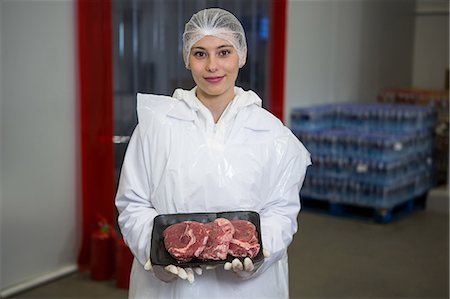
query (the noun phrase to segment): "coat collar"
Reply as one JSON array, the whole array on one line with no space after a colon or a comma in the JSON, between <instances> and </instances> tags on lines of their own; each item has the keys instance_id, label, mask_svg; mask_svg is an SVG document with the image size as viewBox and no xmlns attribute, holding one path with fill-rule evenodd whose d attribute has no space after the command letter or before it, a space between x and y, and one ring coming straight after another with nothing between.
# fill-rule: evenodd
<instances>
[{"instance_id":1,"label":"coat collar","mask_svg":"<svg viewBox=\"0 0 450 299\"><path fill-rule=\"evenodd\" d=\"M190 109L186 102L182 101L178 101L173 107L167 114L168 117L171 117L179 120L188 121L194 121L195 119L195 110Z\"/></svg>"},{"instance_id":2,"label":"coat collar","mask_svg":"<svg viewBox=\"0 0 450 299\"><path fill-rule=\"evenodd\" d=\"M199 108L195 101L195 92L195 88L189 91L181 89L176 89L172 97L178 100L177 104L175 104L171 110L167 114L167 116L177 119L187 121L194 121L196 116L196 112Z\"/></svg>"},{"instance_id":3,"label":"coat collar","mask_svg":"<svg viewBox=\"0 0 450 299\"><path fill-rule=\"evenodd\" d=\"M236 87L235 90L236 96L235 100L239 101L238 106L241 108L248 107L251 109L246 109L247 113L243 113L242 117L247 118L244 122L244 127L256 131L269 131L271 126L264 119L260 113L251 113L260 108L263 101L252 91L244 91L243 89ZM195 121L196 117L196 112L200 109L198 100L195 95L196 86L190 90L176 89L172 97L179 100L167 114L166 116L185 121Z\"/></svg>"}]
</instances>

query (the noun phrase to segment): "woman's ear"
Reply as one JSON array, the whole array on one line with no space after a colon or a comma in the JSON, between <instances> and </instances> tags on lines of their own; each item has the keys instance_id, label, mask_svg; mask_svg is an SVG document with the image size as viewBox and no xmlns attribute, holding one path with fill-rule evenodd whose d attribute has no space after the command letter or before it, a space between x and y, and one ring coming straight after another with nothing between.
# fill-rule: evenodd
<instances>
[{"instance_id":1,"label":"woman's ear","mask_svg":"<svg viewBox=\"0 0 450 299\"><path fill-rule=\"evenodd\" d=\"M188 70L190 70L189 61L189 56L183 55L183 61L185 65L185 68Z\"/></svg>"},{"instance_id":2,"label":"woman's ear","mask_svg":"<svg viewBox=\"0 0 450 299\"><path fill-rule=\"evenodd\" d=\"M239 57L239 68L241 68L245 65L246 61L247 54L247 50L246 48L243 52L241 57Z\"/></svg>"}]
</instances>

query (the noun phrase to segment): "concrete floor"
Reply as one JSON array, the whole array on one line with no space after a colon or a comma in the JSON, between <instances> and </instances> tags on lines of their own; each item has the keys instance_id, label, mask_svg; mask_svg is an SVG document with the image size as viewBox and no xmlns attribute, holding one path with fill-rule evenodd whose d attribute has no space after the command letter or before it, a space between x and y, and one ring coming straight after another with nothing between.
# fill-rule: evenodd
<instances>
[{"instance_id":1,"label":"concrete floor","mask_svg":"<svg viewBox=\"0 0 450 299\"><path fill-rule=\"evenodd\" d=\"M291 274L290 278L291 298L449 298L449 238L448 215L423 210L397 222L386 225L336 218L304 213L300 219L300 233L296 235L295 240L289 249Z\"/></svg>"},{"instance_id":2,"label":"concrete floor","mask_svg":"<svg viewBox=\"0 0 450 299\"><path fill-rule=\"evenodd\" d=\"M302 212L299 221L299 231L289 249L290 277L291 298L449 298L449 219L447 214L426 209L389 224L376 224L369 221L347 219L312 213L307 211ZM127 298L127 291L115 288L114 282L92 282L86 274L77 273L17 295L14 298Z\"/></svg>"}]
</instances>

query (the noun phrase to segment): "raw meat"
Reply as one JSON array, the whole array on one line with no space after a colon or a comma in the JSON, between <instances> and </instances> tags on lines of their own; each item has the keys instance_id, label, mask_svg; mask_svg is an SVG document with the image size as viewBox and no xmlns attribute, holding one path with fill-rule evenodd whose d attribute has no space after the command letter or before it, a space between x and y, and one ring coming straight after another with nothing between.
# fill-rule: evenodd
<instances>
[{"instance_id":1,"label":"raw meat","mask_svg":"<svg viewBox=\"0 0 450 299\"><path fill-rule=\"evenodd\" d=\"M204 249L208 239L208 232L203 223L192 221L186 221L174 224L165 229L163 233L164 244L168 252L179 262L189 262L194 257L198 257Z\"/></svg>"},{"instance_id":2,"label":"raw meat","mask_svg":"<svg viewBox=\"0 0 450 299\"><path fill-rule=\"evenodd\" d=\"M247 257L254 258L258 253L260 249L260 245L258 241L257 233L255 225L248 221L244 220L230 220L235 229L235 234L234 232L233 238L230 242L228 253L233 256L238 257Z\"/></svg>"},{"instance_id":3,"label":"raw meat","mask_svg":"<svg viewBox=\"0 0 450 299\"><path fill-rule=\"evenodd\" d=\"M208 240L204 249L199 258L203 260L224 260L227 258L230 242L233 238L233 235L235 231L234 227L230 221L224 218L219 218L212 222L204 224L208 231Z\"/></svg>"},{"instance_id":4,"label":"raw meat","mask_svg":"<svg viewBox=\"0 0 450 299\"><path fill-rule=\"evenodd\" d=\"M247 257L254 258L260 250L260 246L255 225L249 221L245 220L230 220L223 218L217 218L215 221L204 224L194 221L185 221L171 225L164 230L163 234L165 249L179 262L190 262L195 256L201 260L226 260L228 254L235 257Z\"/></svg>"}]
</instances>

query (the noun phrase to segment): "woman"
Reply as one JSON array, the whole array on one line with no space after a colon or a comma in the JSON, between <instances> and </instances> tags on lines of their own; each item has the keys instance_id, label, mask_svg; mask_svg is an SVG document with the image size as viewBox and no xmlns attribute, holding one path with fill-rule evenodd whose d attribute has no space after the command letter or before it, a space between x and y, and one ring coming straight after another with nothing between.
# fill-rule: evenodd
<instances>
[{"instance_id":1,"label":"woman","mask_svg":"<svg viewBox=\"0 0 450 299\"><path fill-rule=\"evenodd\" d=\"M139 94L137 111L139 122L130 141L124 161L115 203L119 212L119 224L125 241L135 256L131 277L129 298L288 298L288 282L287 249L297 229L297 218L300 208L299 192L310 160L309 153L292 133L276 118L261 107L261 100L253 91L246 91L234 86L239 69L245 64L247 49L244 31L239 21L230 13L221 9L205 9L195 14L186 25L183 37L183 54L186 67L191 71L196 87L191 90L176 89L172 97ZM149 258L151 235L154 217L160 214L233 211L253 210L260 214L263 247L269 252L260 267L256 268L248 259L242 264L237 260L214 269L194 269L197 274L203 274L195 279L192 269L184 270L173 265L164 269L151 266Z\"/></svg>"}]
</instances>

